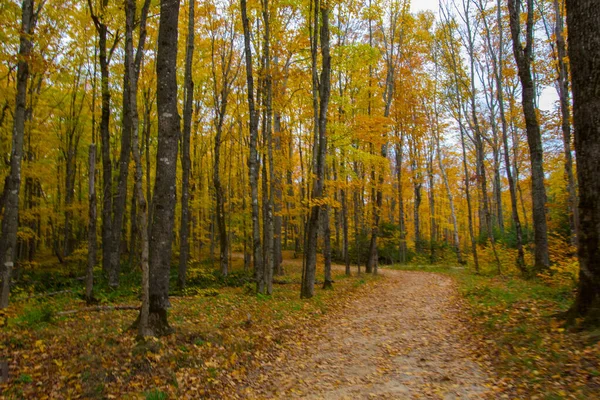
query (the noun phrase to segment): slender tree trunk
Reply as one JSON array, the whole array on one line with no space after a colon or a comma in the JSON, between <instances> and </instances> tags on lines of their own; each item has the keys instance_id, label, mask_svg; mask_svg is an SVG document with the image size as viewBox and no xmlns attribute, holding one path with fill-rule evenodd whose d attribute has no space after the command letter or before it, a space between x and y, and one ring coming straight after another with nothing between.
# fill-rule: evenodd
<instances>
[{"instance_id":1,"label":"slender tree trunk","mask_svg":"<svg viewBox=\"0 0 600 400\"><path fill-rule=\"evenodd\" d=\"M107 42L108 30L103 21L103 15L107 6L108 0L102 0L100 12L100 16L96 15L90 0L88 0L88 3L98 36L99 58L101 78L101 108L100 133L102 168L102 260L103 271L110 276L115 276L111 268L112 240L113 231L112 228L112 206L113 202L112 193L112 165L110 151L110 105L109 70L110 52L107 48Z\"/></svg>"},{"instance_id":2,"label":"slender tree trunk","mask_svg":"<svg viewBox=\"0 0 600 400\"><path fill-rule=\"evenodd\" d=\"M515 180L513 177L508 140L508 124L505 111L504 96L504 86L503 69L499 66L503 65L503 53L504 49L503 30L499 23L502 21L502 7L501 0L498 0L496 7L496 20L499 25L498 31L499 49L497 55L492 54L492 64L496 86L496 94L500 116L502 133L501 131L504 158L511 202L511 214L515 233L517 252L516 266L524 277L528 274L525 265L523 243L523 236L521 224L518 212L517 191ZM486 36L488 46L492 47L491 34L485 18Z\"/></svg>"},{"instance_id":3,"label":"slender tree trunk","mask_svg":"<svg viewBox=\"0 0 600 400\"><path fill-rule=\"evenodd\" d=\"M257 144L258 138L258 114L255 105L253 68L252 61L252 53L250 41L250 31L249 20L247 14L247 4L246 0L240 0L240 3L244 36L244 47L246 71L247 89L247 94L249 109L250 150L248 163L249 169L249 177L251 189L252 239L252 248L255 279L257 283L257 292L263 293L262 282L263 260L262 256L260 232L260 216L258 194L258 177L259 173Z\"/></svg>"},{"instance_id":4,"label":"slender tree trunk","mask_svg":"<svg viewBox=\"0 0 600 400\"><path fill-rule=\"evenodd\" d=\"M451 191L445 166L442 159L441 148L440 144L439 133L436 136L437 159L440 170L448 198L451 215L451 218L453 226L453 244L457 257L457 261L460 265L464 263L460 246L460 242L458 228L458 222L457 220L454 202L454 197Z\"/></svg>"},{"instance_id":5,"label":"slender tree trunk","mask_svg":"<svg viewBox=\"0 0 600 400\"><path fill-rule=\"evenodd\" d=\"M275 180L273 160L273 139L272 135L273 121L273 88L271 64L271 54L270 11L269 0L262 0L263 29L264 27L263 38L264 84L264 105L263 132L263 140L265 151L263 166L263 183L264 221L263 229L264 231L264 253L263 258L264 262L263 283L265 294L272 295L273 275L275 267L275 251L274 218L273 214L274 204L274 180Z\"/></svg>"},{"instance_id":6,"label":"slender tree trunk","mask_svg":"<svg viewBox=\"0 0 600 400\"><path fill-rule=\"evenodd\" d=\"M398 203L400 239L399 242L399 261L401 264L406 263L407 259L406 258L407 253L406 236L405 213L404 204L402 174L403 154L404 134L400 133L400 142L396 144L395 152L396 154L396 177L398 188Z\"/></svg>"},{"instance_id":7,"label":"slender tree trunk","mask_svg":"<svg viewBox=\"0 0 600 400\"><path fill-rule=\"evenodd\" d=\"M567 62L567 53L566 44L564 36L564 22L563 13L559 5L559 0L554 0L553 3L555 15L555 27L554 31L556 43L557 83L557 89L560 103L561 119L561 127L563 135L563 141L565 157L565 173L568 187L570 213L569 217L571 232L571 241L573 245L577 245L577 228L579 224L579 213L577 203L577 198L575 180L573 169L573 159L571 147L571 117L569 87L569 74Z\"/></svg>"},{"instance_id":8,"label":"slender tree trunk","mask_svg":"<svg viewBox=\"0 0 600 400\"><path fill-rule=\"evenodd\" d=\"M119 285L121 246L121 242L128 195L127 194L131 148L131 141L132 121L130 105L131 102L130 83L131 78L129 68L125 68L124 74L123 91L123 110L120 153L118 163L118 177L115 194L112 206L113 207L112 236L110 242L105 245L110 248L110 267L108 273L109 286L116 287ZM128 58L134 54L129 55L127 51L125 53L125 66L134 61ZM126 32L126 42L129 37L133 42L133 32ZM134 29L133 25L125 27L127 29Z\"/></svg>"},{"instance_id":9,"label":"slender tree trunk","mask_svg":"<svg viewBox=\"0 0 600 400\"><path fill-rule=\"evenodd\" d=\"M14 117L13 121L12 144L10 162L10 172L5 182L4 195L4 212L2 216L0 243L1 280L0 293L0 309L8 307L11 277L16 254L17 233L19 214L19 196L21 184L21 170L23 154L27 95L27 87L29 76L29 66L28 62L33 46L31 39L39 10L34 14L34 0L23 0L22 5L22 16L17 75Z\"/></svg>"},{"instance_id":10,"label":"slender tree trunk","mask_svg":"<svg viewBox=\"0 0 600 400\"><path fill-rule=\"evenodd\" d=\"M155 327L149 327L149 312L150 308L149 295L149 251L148 228L148 211L143 189L143 174L139 138L139 118L137 100L138 74L142 53L137 53L141 56L139 64L134 58L133 51L133 27L135 22L136 6L135 0L127 0L125 5L126 25L126 42L125 49L128 56L125 67L128 71L130 78L127 82L129 86L128 90L130 96L128 97L131 122L131 150L133 154L135 167L134 178L134 199L136 203L136 214L141 240L141 252L140 263L142 274L142 303L138 320L138 337L144 337L157 334ZM143 44L145 33L145 16L141 24L141 46L138 46L138 52L143 51ZM146 2L142 11L142 15L147 15L148 2Z\"/></svg>"},{"instance_id":11,"label":"slender tree trunk","mask_svg":"<svg viewBox=\"0 0 600 400\"><path fill-rule=\"evenodd\" d=\"M527 0L526 44L524 49L521 40L521 25L520 20L521 0L508 0L511 33L513 44L513 50L522 87L522 103L525 120L530 155L531 169L533 215L535 250L535 272L540 272L549 268L549 261L546 214L546 192L544 184L543 155L542 139L535 106L535 84L532 78L531 65L533 54L533 39L534 19L533 0Z\"/></svg>"},{"instance_id":12,"label":"slender tree trunk","mask_svg":"<svg viewBox=\"0 0 600 400\"><path fill-rule=\"evenodd\" d=\"M330 220L329 216L330 212L330 206L324 206L322 214L323 231L324 239L324 276L323 289L333 289L333 282L331 270L332 259L331 244L330 236L331 238Z\"/></svg>"},{"instance_id":13,"label":"slender tree trunk","mask_svg":"<svg viewBox=\"0 0 600 400\"><path fill-rule=\"evenodd\" d=\"M427 163L428 185L428 198L430 213L430 263L432 264L436 262L437 256L436 252L437 240L437 229L435 217L435 207L434 178L433 163L435 151L435 147L432 143L429 147L429 153Z\"/></svg>"},{"instance_id":14,"label":"slender tree trunk","mask_svg":"<svg viewBox=\"0 0 600 400\"><path fill-rule=\"evenodd\" d=\"M96 231L97 205L95 181L96 157L96 146L93 142L89 148L89 211L88 234L88 258L86 274L86 290L85 295L87 303L89 304L93 302L93 269L96 263L96 249L97 245L96 240Z\"/></svg>"},{"instance_id":15,"label":"slender tree trunk","mask_svg":"<svg viewBox=\"0 0 600 400\"><path fill-rule=\"evenodd\" d=\"M274 229L274 273L278 275L283 275L282 258L282 206L283 202L282 183L282 174L279 168L275 173L272 185L273 189L273 209L274 215L273 219ZM281 144L281 114L279 111L275 113L274 124L274 138L275 150L280 154L282 149Z\"/></svg>"},{"instance_id":16,"label":"slender tree trunk","mask_svg":"<svg viewBox=\"0 0 600 400\"><path fill-rule=\"evenodd\" d=\"M329 5L320 3L320 0L315 0L311 4L314 14L313 18L314 26L312 32L311 52L312 56L313 94L315 107L315 140L314 144L315 174L313 184L311 200L318 201L322 199L324 191L325 165L325 160L327 145L327 114L330 92L331 60L329 46ZM318 204L314 204L311 208L310 215L306 230L305 261L301 291L301 298L311 298L314 294L314 286L316 271L317 238L320 212L322 207ZM317 79L317 29L319 33L322 61L322 66L319 79Z\"/></svg>"},{"instance_id":17,"label":"slender tree trunk","mask_svg":"<svg viewBox=\"0 0 600 400\"><path fill-rule=\"evenodd\" d=\"M350 277L351 273L350 265L349 242L349 228L348 207L347 194L346 194L348 186L348 174L344 172L345 178L345 182L344 186L340 192L341 201L341 205L343 237L343 255L345 263L345 274ZM342 152L342 161L345 157L345 154ZM342 162L342 170L344 170L343 165L343 161Z\"/></svg>"},{"instance_id":18,"label":"slender tree trunk","mask_svg":"<svg viewBox=\"0 0 600 400\"><path fill-rule=\"evenodd\" d=\"M182 174L181 211L180 240L180 253L177 284L180 289L184 289L186 281L187 265L189 257L189 235L190 229L189 206L189 187L191 163L190 156L190 141L193 104L194 83L192 77L192 64L194 52L194 24L195 20L194 7L195 1L188 0L188 27L186 43L186 51L184 85L183 132L181 146Z\"/></svg>"},{"instance_id":19,"label":"slender tree trunk","mask_svg":"<svg viewBox=\"0 0 600 400\"><path fill-rule=\"evenodd\" d=\"M221 274L225 277L228 273L228 246L227 229L225 221L225 212L224 205L225 201L224 190L221 183L219 170L220 166L222 131L222 120L223 116L218 117L217 130L215 138L214 153L213 178L213 183L215 187L216 201L216 218L219 240L220 258L219 256Z\"/></svg>"}]
</instances>

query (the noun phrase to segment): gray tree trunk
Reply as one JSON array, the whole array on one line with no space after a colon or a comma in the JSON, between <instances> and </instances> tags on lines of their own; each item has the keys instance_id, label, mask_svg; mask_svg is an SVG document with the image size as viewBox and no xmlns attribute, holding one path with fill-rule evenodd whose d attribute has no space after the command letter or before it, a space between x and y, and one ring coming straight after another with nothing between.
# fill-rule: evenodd
<instances>
[{"instance_id":1,"label":"gray tree trunk","mask_svg":"<svg viewBox=\"0 0 600 400\"><path fill-rule=\"evenodd\" d=\"M244 46L247 88L247 96L249 108L249 116L250 146L248 163L249 169L249 177L251 189L251 208L252 230L252 249L255 280L257 284L257 292L263 292L262 283L263 259L261 246L260 223L260 215L258 195L258 185L259 173L257 144L258 138L258 114L255 105L254 83L250 31L249 21L247 13L247 4L246 0L240 0L240 4L244 37Z\"/></svg>"},{"instance_id":2,"label":"gray tree trunk","mask_svg":"<svg viewBox=\"0 0 600 400\"><path fill-rule=\"evenodd\" d=\"M88 213L89 217L88 222L88 255L86 275L86 286L85 297L88 304L93 303L93 269L96 263L96 252L97 246L96 237L97 227L96 229L97 207L97 203L95 181L96 157L96 147L95 143L92 143L89 148L89 190L88 194L89 202L89 209Z\"/></svg>"},{"instance_id":3,"label":"gray tree trunk","mask_svg":"<svg viewBox=\"0 0 600 400\"><path fill-rule=\"evenodd\" d=\"M1 282L0 291L0 309L8 307L11 277L16 254L16 248L19 213L19 196L21 184L21 170L23 154L25 124L26 116L27 87L29 76L29 66L28 62L33 46L31 39L40 8L34 13L34 0L22 0L22 15L17 74L15 105L9 175L5 181L4 194L4 212L2 216L0 243Z\"/></svg>"},{"instance_id":4,"label":"gray tree trunk","mask_svg":"<svg viewBox=\"0 0 600 400\"><path fill-rule=\"evenodd\" d=\"M187 265L189 257L189 235L190 229L189 206L189 187L191 163L190 156L190 141L192 120L194 89L194 83L192 77L192 64L194 52L194 24L195 20L194 5L195 1L189 1L188 8L188 28L186 42L186 55L185 64L184 87L183 132L181 146L182 178L181 207L180 244L180 252L178 274L178 278L177 282L180 289L185 287L186 279Z\"/></svg>"},{"instance_id":5,"label":"gray tree trunk","mask_svg":"<svg viewBox=\"0 0 600 400\"><path fill-rule=\"evenodd\" d=\"M311 4L313 15L313 21L311 44L313 87L313 99L315 118L314 164L315 168L314 173L311 201L318 201L322 199L324 191L325 167L325 159L327 147L327 114L330 92L331 59L329 45L329 5L321 4L319 0L314 0ZM309 219L307 223L305 246L305 263L302 280L301 298L313 298L316 272L317 239L321 207L318 203L312 205ZM320 41L322 64L319 79L317 69L317 42ZM319 31L319 40L317 40L317 31Z\"/></svg>"},{"instance_id":6,"label":"gray tree trunk","mask_svg":"<svg viewBox=\"0 0 600 400\"><path fill-rule=\"evenodd\" d=\"M535 105L535 84L532 78L531 67L533 52L533 39L534 19L533 0L527 0L526 44L524 48L521 42L521 28L520 15L522 0L508 0L511 33L513 44L513 51L517 65L522 88L522 106L525 119L531 166L533 216L535 251L535 272L546 270L549 266L549 261L546 214L546 192L544 182L543 155L542 140Z\"/></svg>"},{"instance_id":7,"label":"gray tree trunk","mask_svg":"<svg viewBox=\"0 0 600 400\"><path fill-rule=\"evenodd\" d=\"M158 146L156 160L156 175L152 205L153 209L150 241L149 266L149 305L148 328L153 335L167 334L171 331L167 319L167 310L170 306L169 297L169 281L176 198L176 179L178 144L180 133L180 119L177 107L177 47L172 44L177 43L178 31L179 0L161 0L158 39L158 45L156 65L157 73Z\"/></svg>"},{"instance_id":8,"label":"gray tree trunk","mask_svg":"<svg viewBox=\"0 0 600 400\"><path fill-rule=\"evenodd\" d=\"M558 0L554 0L553 4L555 15L555 26L554 31L556 43L557 86L560 104L561 116L561 127L563 135L563 142L565 157L565 172L568 188L570 213L569 217L571 232L571 240L572 244L577 245L577 228L579 224L579 215L575 179L573 169L573 159L571 147L571 116L569 86L569 74L567 62L567 53L566 44L564 36L564 25L563 10L560 8Z\"/></svg>"},{"instance_id":9,"label":"gray tree trunk","mask_svg":"<svg viewBox=\"0 0 600 400\"><path fill-rule=\"evenodd\" d=\"M87 0L90 11L98 36L99 58L101 77L101 108L100 131L102 170L102 225L101 229L102 243L102 264L104 273L109 274L109 282L115 273L111 270L112 238L112 204L113 200L112 195L112 165L110 153L110 105L109 68L110 56L114 50L114 46L109 50L107 46L108 27L104 24L103 16L109 0L102 0L100 7L99 14L97 14L92 5L91 0Z\"/></svg>"},{"instance_id":10,"label":"gray tree trunk","mask_svg":"<svg viewBox=\"0 0 600 400\"><path fill-rule=\"evenodd\" d=\"M133 27L135 22L136 6L135 0L127 0L125 5L126 23L126 43L125 47L128 62L125 66L131 79L128 80L130 97L128 96L131 121L131 150L133 154L135 167L134 178L134 197L137 207L136 215L141 241L141 251L140 264L142 272L142 302L138 322L138 336L143 337L155 334L149 327L149 264L148 215L147 204L143 190L143 174L139 138L139 118L137 100L137 88L139 65L134 59L133 50ZM138 53L141 61L145 36L145 21L150 2L146 1L142 10L142 14L140 46L138 46Z\"/></svg>"}]
</instances>

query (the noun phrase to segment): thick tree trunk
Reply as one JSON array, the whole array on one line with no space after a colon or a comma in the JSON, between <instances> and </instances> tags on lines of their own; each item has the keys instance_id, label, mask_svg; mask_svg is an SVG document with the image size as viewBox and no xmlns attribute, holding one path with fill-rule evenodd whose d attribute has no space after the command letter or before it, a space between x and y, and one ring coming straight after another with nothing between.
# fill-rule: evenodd
<instances>
[{"instance_id":1,"label":"thick tree trunk","mask_svg":"<svg viewBox=\"0 0 600 400\"><path fill-rule=\"evenodd\" d=\"M597 2L592 0L566 0L569 47L569 56L571 68L573 96L573 111L575 134L575 148L577 156L577 170L579 189L579 211L581 218L578 235L578 253L580 265L579 283L576 299L571 311L573 317L581 316L585 318L587 324L600 325L600 176L598 172L600 168L600 77L600 15L597 8Z\"/></svg>"},{"instance_id":2,"label":"thick tree trunk","mask_svg":"<svg viewBox=\"0 0 600 400\"><path fill-rule=\"evenodd\" d=\"M518 73L522 88L522 106L525 119L531 166L532 196L535 251L535 272L540 272L549 268L549 261L546 214L546 192L544 184L543 155L542 139L535 106L535 84L532 78L531 67L533 52L533 31L534 19L533 0L527 0L526 44L524 49L521 42L521 25L520 20L521 0L508 0L511 33L513 44L513 50L518 69Z\"/></svg>"},{"instance_id":3,"label":"thick tree trunk","mask_svg":"<svg viewBox=\"0 0 600 400\"><path fill-rule=\"evenodd\" d=\"M5 182L4 195L4 212L2 216L0 243L0 270L1 274L0 299L0 309L8 307L10 288L11 276L16 254L17 233L19 214L19 196L21 184L21 169L23 154L26 110L27 87L29 76L29 60L33 45L31 38L34 30L37 15L34 11L34 0L23 0L22 5L22 16L17 75L14 118L13 122L12 143L10 162L10 172Z\"/></svg>"},{"instance_id":4,"label":"thick tree trunk","mask_svg":"<svg viewBox=\"0 0 600 400\"><path fill-rule=\"evenodd\" d=\"M180 131L180 119L177 107L177 78L176 73L177 47L172 44L177 43L178 31L179 0L161 0L158 38L157 65L158 146L156 160L156 174L152 207L153 207L149 259L149 304L148 327L154 336L171 332L167 319L167 310L170 306L169 297L169 281L176 198L176 178L178 146Z\"/></svg>"}]
</instances>

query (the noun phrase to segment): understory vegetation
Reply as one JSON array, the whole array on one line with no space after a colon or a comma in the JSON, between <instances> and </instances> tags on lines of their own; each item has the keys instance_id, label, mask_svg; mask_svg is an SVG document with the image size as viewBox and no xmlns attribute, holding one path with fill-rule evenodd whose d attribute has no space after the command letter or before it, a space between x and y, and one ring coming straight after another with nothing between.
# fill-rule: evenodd
<instances>
[{"instance_id":1,"label":"understory vegetation","mask_svg":"<svg viewBox=\"0 0 600 400\"><path fill-rule=\"evenodd\" d=\"M135 334L122 334L130 330L138 312L134 310L118 310L109 307L139 304L139 286L132 272L130 280L126 274L118 290L110 290L105 283L99 283L97 293L102 311L92 311L81 298L82 286L80 281L53 272L54 281L48 281L44 292L30 285L16 295L13 305L3 311L0 359L12 358L11 379L9 386L0 386L0 395L10 399L52 397L172 399L190 396L219 397L229 389L243 394L241 383L251 369L272 361L272 353L280 347L282 342L298 337L326 318L329 311L344 304L349 298L373 289L379 278L368 275L348 277L334 274L335 290L318 290L310 303L297 297L301 278L301 259L285 261L286 276L276 278L272 296L257 294L242 261L234 259L233 268L227 278L220 277L208 263L192 265L186 290L171 293L170 322L176 333L165 337L136 341ZM59 292L53 296L36 296L45 293ZM30 271L23 271L24 278ZM65 315L64 311L75 311Z\"/></svg>"}]
</instances>

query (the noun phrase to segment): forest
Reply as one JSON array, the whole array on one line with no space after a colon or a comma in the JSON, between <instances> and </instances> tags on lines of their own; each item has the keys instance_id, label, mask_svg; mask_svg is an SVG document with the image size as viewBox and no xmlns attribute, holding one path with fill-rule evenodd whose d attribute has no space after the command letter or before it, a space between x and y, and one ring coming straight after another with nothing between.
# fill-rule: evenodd
<instances>
[{"instance_id":1,"label":"forest","mask_svg":"<svg viewBox=\"0 0 600 400\"><path fill-rule=\"evenodd\" d=\"M600 14L593 0L440 0L425 10L409 0L0 0L0 219L0 398L211 398L407 398L455 396L481 398L597 398L600 386ZM389 388L371 376L332 381L315 392L305 388L334 378L310 370L328 339L346 337L350 346L380 351L391 357L413 348L405 363L389 360L375 370L406 387ZM440 349L434 367L413 367L402 380L398 371L428 358L428 346ZM330 326L335 317L353 324L367 317L363 327ZM421 373L431 385L406 378ZM473 365L446 361L474 357ZM413 343L397 342L404 329ZM431 328L446 333L446 340L432 334ZM453 312L463 308L468 322Z\"/></svg>"}]
</instances>

